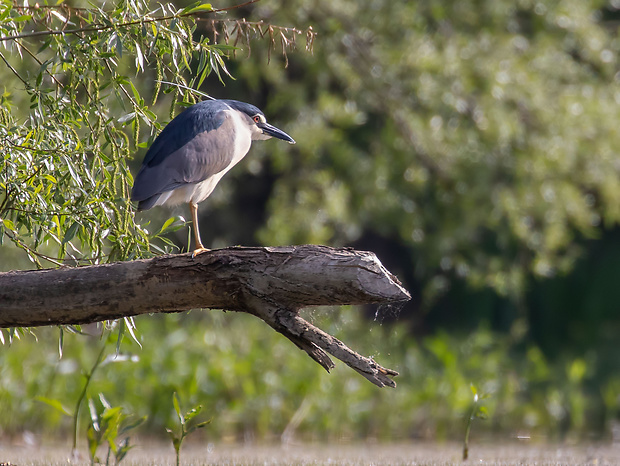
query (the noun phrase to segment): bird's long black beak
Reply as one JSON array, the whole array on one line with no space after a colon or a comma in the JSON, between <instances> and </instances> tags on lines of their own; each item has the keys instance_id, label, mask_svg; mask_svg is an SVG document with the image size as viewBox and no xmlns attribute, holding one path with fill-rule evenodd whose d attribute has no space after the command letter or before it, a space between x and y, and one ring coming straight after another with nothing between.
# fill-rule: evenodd
<instances>
[{"instance_id":1,"label":"bird's long black beak","mask_svg":"<svg viewBox=\"0 0 620 466\"><path fill-rule=\"evenodd\" d=\"M295 145L295 140L286 133L279 129L274 126L267 123L257 123L257 126L262 129L264 134L281 139Z\"/></svg>"}]
</instances>

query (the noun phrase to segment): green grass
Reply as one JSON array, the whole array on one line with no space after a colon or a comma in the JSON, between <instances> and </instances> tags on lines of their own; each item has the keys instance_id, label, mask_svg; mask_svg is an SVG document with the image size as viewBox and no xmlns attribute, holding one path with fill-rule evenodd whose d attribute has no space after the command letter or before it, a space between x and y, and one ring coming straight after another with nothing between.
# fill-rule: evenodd
<instances>
[{"instance_id":1,"label":"green grass","mask_svg":"<svg viewBox=\"0 0 620 466\"><path fill-rule=\"evenodd\" d=\"M482 329L460 338L441 333L418 341L410 336L404 324L384 325L362 319L355 309L310 311L308 318L356 350L399 372L397 389L379 389L341 363L329 374L281 336L253 316L218 311L146 316L136 319L141 347L126 337L116 358L116 343L109 342L105 356L89 384L87 397L95 398L102 394L112 405L135 417L148 416L138 433L164 438L166 426L174 425L177 416L170 400L175 391L186 406L203 405L213 422L199 434L210 440L279 440L284 431L294 439L322 441L373 439L399 441L415 438L463 440L471 408L471 384L490 396L484 401L490 420L475 425L476 434L524 432L552 439L568 435L580 436L606 432L588 416L589 412L613 413L619 401L612 396L600 397L600 393L613 393L620 382L618 377L601 382L594 394L586 372L575 370L575 360L551 364L535 346L517 349L509 337ZM94 364L102 343L99 338L64 334L64 357L58 359L58 329L38 329L38 342L30 335L0 348L0 413L2 432L8 435L28 430L44 437L70 434L72 427L71 419L36 399L42 397L56 400L64 406L74 406L85 384L84 376ZM81 409L80 443L85 446L89 412Z\"/></svg>"}]
</instances>

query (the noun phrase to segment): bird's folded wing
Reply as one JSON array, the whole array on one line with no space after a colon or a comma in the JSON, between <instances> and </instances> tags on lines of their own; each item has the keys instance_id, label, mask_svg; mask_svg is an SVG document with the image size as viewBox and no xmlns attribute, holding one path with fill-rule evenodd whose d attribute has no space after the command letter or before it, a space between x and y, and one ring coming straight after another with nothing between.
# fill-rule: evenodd
<instances>
[{"instance_id":1,"label":"bird's folded wing","mask_svg":"<svg viewBox=\"0 0 620 466\"><path fill-rule=\"evenodd\" d=\"M235 133L233 119L227 110L221 110L211 117L220 122L216 128L208 128L201 132L175 124L176 119L164 129L156 141L151 147L140 170L135 179L131 199L135 201L142 201L160 193L173 190L185 184L198 183L220 172L228 167L233 159L235 144ZM184 123L188 126L195 125L193 121L185 119ZM183 137L184 132L186 143L181 144ZM179 134L172 135L175 127ZM167 131L170 127L173 131ZM167 137L170 141L166 142Z\"/></svg>"}]
</instances>

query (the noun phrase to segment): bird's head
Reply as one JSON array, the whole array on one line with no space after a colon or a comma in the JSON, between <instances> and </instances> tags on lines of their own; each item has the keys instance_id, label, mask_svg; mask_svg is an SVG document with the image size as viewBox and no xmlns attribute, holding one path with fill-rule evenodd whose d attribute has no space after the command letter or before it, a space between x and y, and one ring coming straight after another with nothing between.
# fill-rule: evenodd
<instances>
[{"instance_id":1,"label":"bird's head","mask_svg":"<svg viewBox=\"0 0 620 466\"><path fill-rule=\"evenodd\" d=\"M248 124L254 140L265 140L274 137L281 139L295 145L295 140L285 132L274 126L267 123L265 116L262 111L253 105L236 101L226 101L230 106L243 114L244 118Z\"/></svg>"}]
</instances>

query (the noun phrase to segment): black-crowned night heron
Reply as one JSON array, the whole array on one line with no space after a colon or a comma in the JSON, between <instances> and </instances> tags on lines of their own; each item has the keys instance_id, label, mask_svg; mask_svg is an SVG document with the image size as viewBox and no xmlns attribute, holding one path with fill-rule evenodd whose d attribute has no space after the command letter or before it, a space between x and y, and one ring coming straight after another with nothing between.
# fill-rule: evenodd
<instances>
[{"instance_id":1,"label":"black-crowned night heron","mask_svg":"<svg viewBox=\"0 0 620 466\"><path fill-rule=\"evenodd\" d=\"M195 246L194 255L207 250L202 244L200 236L197 211L197 205L208 197L222 177L247 154L253 140L265 140L274 137L287 141L292 144L296 143L288 134L267 123L263 112L253 105L233 100L211 100L198 103L186 109L169 123L150 146L134 182L130 200L138 202L138 210L145 210L157 205L170 204L189 203L192 217Z\"/></svg>"}]
</instances>

